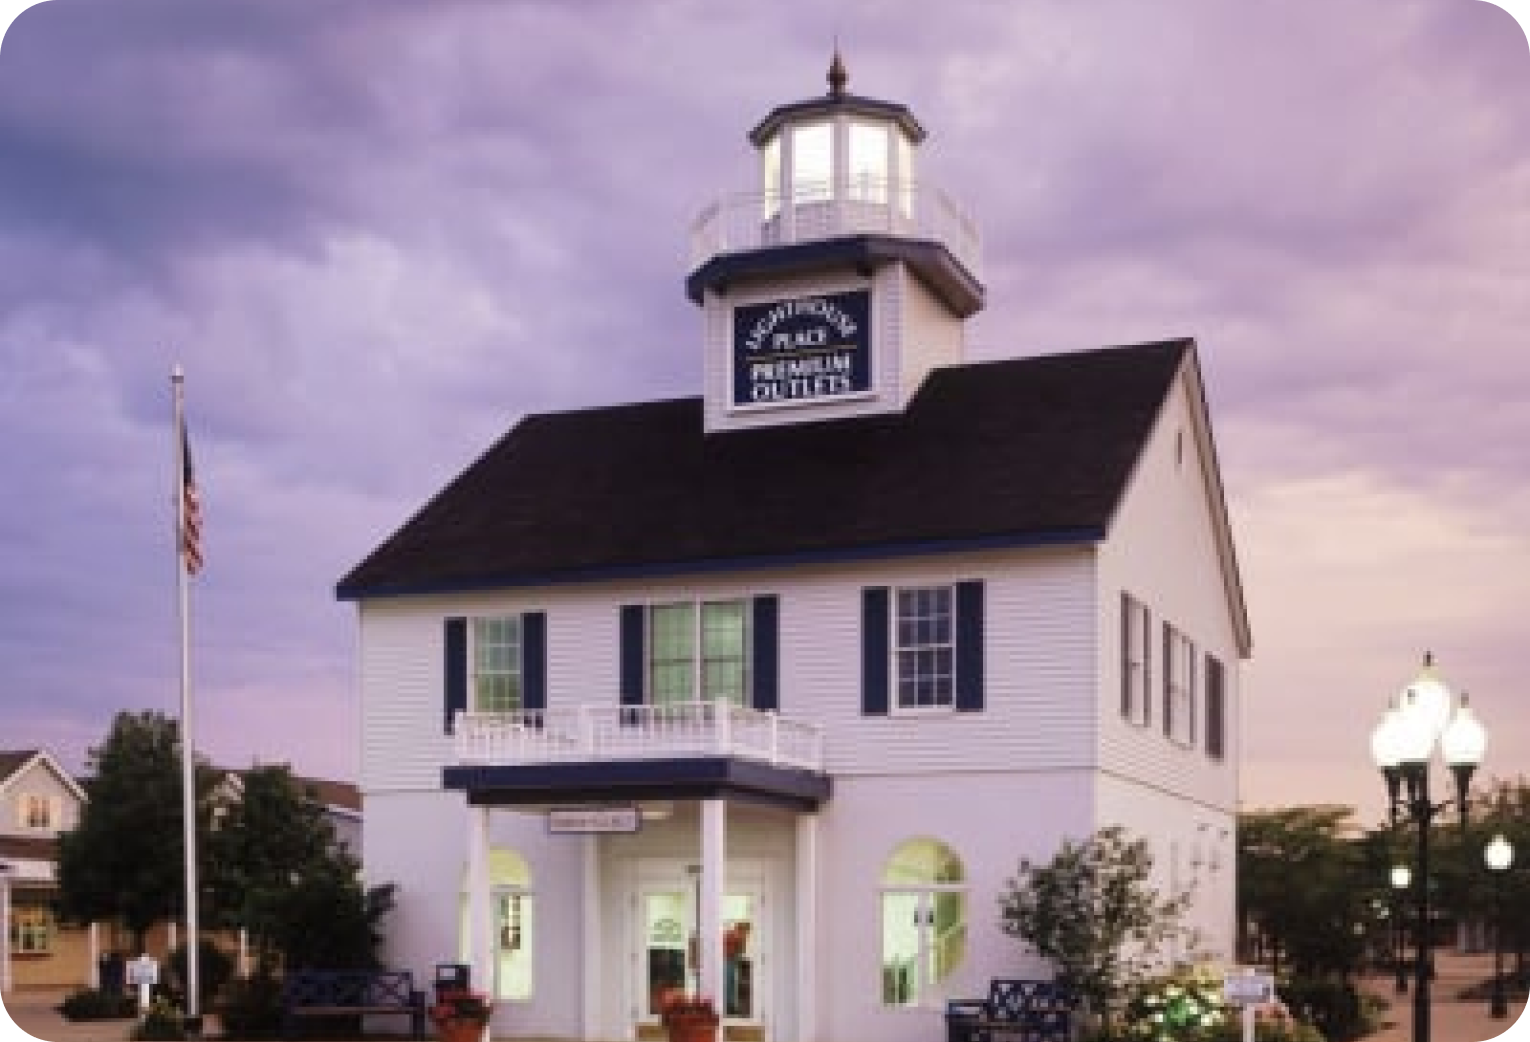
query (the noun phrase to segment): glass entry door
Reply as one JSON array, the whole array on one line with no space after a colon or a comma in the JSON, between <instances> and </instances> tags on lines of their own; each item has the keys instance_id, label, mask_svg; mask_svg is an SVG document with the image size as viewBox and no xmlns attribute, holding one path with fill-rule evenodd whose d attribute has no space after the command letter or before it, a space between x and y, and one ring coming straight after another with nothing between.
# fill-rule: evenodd
<instances>
[{"instance_id":1,"label":"glass entry door","mask_svg":"<svg viewBox=\"0 0 1530 1042\"><path fill-rule=\"evenodd\" d=\"M695 900L689 889L646 890L640 897L640 927L642 934L639 971L643 974L644 1015L650 1019L658 1019L666 992L674 991L694 992L698 986L694 971L696 962L692 954L695 931Z\"/></svg>"},{"instance_id":2,"label":"glass entry door","mask_svg":"<svg viewBox=\"0 0 1530 1042\"><path fill-rule=\"evenodd\" d=\"M687 880L684 884L644 888L639 895L639 942L638 963L643 1019L657 1022L665 993L676 989L695 994L699 987L698 899L695 882ZM719 1005L726 1020L753 1023L760 1019L761 986L760 971L762 941L759 923L760 897L757 889L731 888L723 900L723 995Z\"/></svg>"}]
</instances>

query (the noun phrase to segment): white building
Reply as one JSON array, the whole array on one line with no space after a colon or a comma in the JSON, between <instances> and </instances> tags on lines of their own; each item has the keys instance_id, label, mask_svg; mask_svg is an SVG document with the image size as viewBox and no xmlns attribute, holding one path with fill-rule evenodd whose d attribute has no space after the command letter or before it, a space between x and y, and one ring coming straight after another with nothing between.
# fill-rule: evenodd
<instances>
[{"instance_id":1,"label":"white building","mask_svg":"<svg viewBox=\"0 0 1530 1042\"><path fill-rule=\"evenodd\" d=\"M837 57L826 96L777 108L749 136L760 155L760 190L710 206L694 224L695 266L685 285L702 314L703 396L527 417L338 584L359 615L367 878L400 884L386 958L429 979L437 962L470 959L476 983L496 993L495 1034L626 1040L655 1034L657 994L673 985L695 988L725 1004L727 1038L792 1041L941 1039L944 999L985 994L989 977L1047 972L999 928L997 898L1021 857L1048 860L1061 841L1115 823L1151 840L1163 888L1195 887L1194 919L1211 951L1232 952L1239 673L1251 643L1194 343L1186 340L965 365L964 321L983 306L975 229L949 200L917 177L922 128L905 107L848 94Z\"/></svg>"}]
</instances>

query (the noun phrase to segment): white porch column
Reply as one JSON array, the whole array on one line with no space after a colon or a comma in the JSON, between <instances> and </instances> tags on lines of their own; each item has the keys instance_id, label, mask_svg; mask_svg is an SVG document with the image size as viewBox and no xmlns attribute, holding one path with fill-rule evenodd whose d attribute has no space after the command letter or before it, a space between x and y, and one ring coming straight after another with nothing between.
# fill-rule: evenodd
<instances>
[{"instance_id":1,"label":"white porch column","mask_svg":"<svg viewBox=\"0 0 1530 1042\"><path fill-rule=\"evenodd\" d=\"M0 991L7 992L11 991L13 987L10 953L11 889L9 874L10 865L0 864Z\"/></svg>"},{"instance_id":2,"label":"white porch column","mask_svg":"<svg viewBox=\"0 0 1530 1042\"><path fill-rule=\"evenodd\" d=\"M582 1020L582 1036L587 1039L608 1037L600 1031L602 987L601 954L602 921L600 901L599 838L595 833L585 836L582 854L583 897L582 904L582 954L581 965L583 969Z\"/></svg>"},{"instance_id":3,"label":"white porch column","mask_svg":"<svg viewBox=\"0 0 1530 1042\"><path fill-rule=\"evenodd\" d=\"M100 986L99 964L100 950L99 923L93 921L89 924L88 933L88 964L85 985L92 990L99 990Z\"/></svg>"},{"instance_id":4,"label":"white porch column","mask_svg":"<svg viewBox=\"0 0 1530 1042\"><path fill-rule=\"evenodd\" d=\"M248 929L241 927L238 932L238 950L236 968L236 975L242 978L246 978L250 975L249 956Z\"/></svg>"},{"instance_id":5,"label":"white porch column","mask_svg":"<svg viewBox=\"0 0 1530 1042\"><path fill-rule=\"evenodd\" d=\"M167 949L165 959L167 961L178 945L178 923L174 919L168 922L167 935Z\"/></svg>"},{"instance_id":6,"label":"white porch column","mask_svg":"<svg viewBox=\"0 0 1530 1042\"><path fill-rule=\"evenodd\" d=\"M795 899L796 905L795 976L798 1042L816 1042L818 1001L816 985L819 975L818 964L819 816L815 813L801 813L795 819Z\"/></svg>"},{"instance_id":7,"label":"white porch column","mask_svg":"<svg viewBox=\"0 0 1530 1042\"><path fill-rule=\"evenodd\" d=\"M493 984L493 951L494 937L489 864L490 838L490 808L469 806L469 845L468 950L473 990L492 996Z\"/></svg>"},{"instance_id":8,"label":"white porch column","mask_svg":"<svg viewBox=\"0 0 1530 1042\"><path fill-rule=\"evenodd\" d=\"M726 801L714 798L701 801L701 845L702 865L699 900L699 939L698 948L700 960L699 993L713 1000L720 1012L724 1006L723 975L724 950L723 939L723 905L726 865Z\"/></svg>"}]
</instances>

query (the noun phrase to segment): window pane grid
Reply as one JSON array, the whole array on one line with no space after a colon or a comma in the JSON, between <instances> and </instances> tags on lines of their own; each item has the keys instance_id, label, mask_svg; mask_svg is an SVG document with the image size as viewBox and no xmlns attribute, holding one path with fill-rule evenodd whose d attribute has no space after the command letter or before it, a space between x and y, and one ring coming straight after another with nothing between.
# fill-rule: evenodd
<instances>
[{"instance_id":1,"label":"window pane grid","mask_svg":"<svg viewBox=\"0 0 1530 1042\"><path fill-rule=\"evenodd\" d=\"M747 704L750 681L749 668L750 655L749 604L746 600L658 605L650 609L651 631L649 653L650 702L662 705L699 699Z\"/></svg>"},{"instance_id":2,"label":"window pane grid","mask_svg":"<svg viewBox=\"0 0 1530 1042\"><path fill-rule=\"evenodd\" d=\"M952 705L954 697L954 647L953 588L948 586L899 589L897 593L896 652L898 705L903 708L932 708Z\"/></svg>"},{"instance_id":3,"label":"window pane grid","mask_svg":"<svg viewBox=\"0 0 1530 1042\"><path fill-rule=\"evenodd\" d=\"M477 618L473 620L474 671L473 682L476 711L488 713L514 712L523 708L521 680L521 629L519 616Z\"/></svg>"}]
</instances>

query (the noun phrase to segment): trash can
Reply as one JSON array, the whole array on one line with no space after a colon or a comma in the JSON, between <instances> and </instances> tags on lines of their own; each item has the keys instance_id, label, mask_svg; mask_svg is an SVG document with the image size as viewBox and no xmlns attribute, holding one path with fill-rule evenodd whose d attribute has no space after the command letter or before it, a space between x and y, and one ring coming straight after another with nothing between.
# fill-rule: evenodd
<instances>
[{"instance_id":1,"label":"trash can","mask_svg":"<svg viewBox=\"0 0 1530 1042\"><path fill-rule=\"evenodd\" d=\"M434 985L437 1003L444 992L471 991L471 966L463 963L440 963L436 965Z\"/></svg>"}]
</instances>

